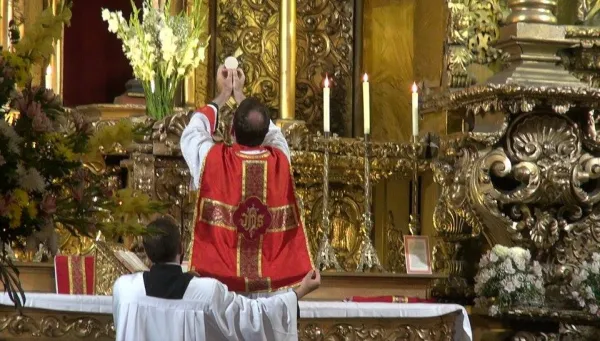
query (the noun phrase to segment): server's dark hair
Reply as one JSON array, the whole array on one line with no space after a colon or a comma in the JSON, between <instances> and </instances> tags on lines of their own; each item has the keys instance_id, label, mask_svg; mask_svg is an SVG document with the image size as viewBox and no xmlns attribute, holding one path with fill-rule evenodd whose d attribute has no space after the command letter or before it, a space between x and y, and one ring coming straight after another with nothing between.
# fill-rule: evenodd
<instances>
[{"instance_id":1,"label":"server's dark hair","mask_svg":"<svg viewBox=\"0 0 600 341\"><path fill-rule=\"evenodd\" d=\"M178 226L174 219L169 217L162 217L154 220L148 225L149 233L143 237L143 243L145 251L149 259L154 263L159 263L174 262L176 257L181 251L182 245L180 231Z\"/></svg>"},{"instance_id":2,"label":"server's dark hair","mask_svg":"<svg viewBox=\"0 0 600 341\"><path fill-rule=\"evenodd\" d=\"M251 147L255 147L262 144L268 131L270 123L269 109L256 98L250 97L243 100L239 105L234 115L233 126L236 142L244 146ZM251 113L258 113L259 116L257 120L256 117L250 118Z\"/></svg>"}]
</instances>

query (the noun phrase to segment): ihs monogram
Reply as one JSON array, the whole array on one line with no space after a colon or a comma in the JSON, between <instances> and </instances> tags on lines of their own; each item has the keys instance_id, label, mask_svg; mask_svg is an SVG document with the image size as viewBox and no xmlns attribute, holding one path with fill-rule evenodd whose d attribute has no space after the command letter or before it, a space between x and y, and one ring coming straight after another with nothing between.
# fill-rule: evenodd
<instances>
[{"instance_id":1,"label":"ihs monogram","mask_svg":"<svg viewBox=\"0 0 600 341\"><path fill-rule=\"evenodd\" d=\"M255 231L263 227L264 223L264 214L259 214L259 209L253 205L247 208L246 212L241 215L240 225L248 232L251 238L254 237Z\"/></svg>"}]
</instances>

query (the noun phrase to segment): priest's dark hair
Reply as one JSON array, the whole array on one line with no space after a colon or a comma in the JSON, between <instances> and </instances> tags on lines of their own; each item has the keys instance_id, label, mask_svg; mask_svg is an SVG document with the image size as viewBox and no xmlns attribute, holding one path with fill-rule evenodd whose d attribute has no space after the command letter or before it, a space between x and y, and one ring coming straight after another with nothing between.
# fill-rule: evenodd
<instances>
[{"instance_id":1,"label":"priest's dark hair","mask_svg":"<svg viewBox=\"0 0 600 341\"><path fill-rule=\"evenodd\" d=\"M234 115L233 124L233 128L237 144L249 147L253 147L260 146L264 141L265 137L268 132L270 123L270 118L268 109L259 99L252 97L248 97L240 103Z\"/></svg>"},{"instance_id":2,"label":"priest's dark hair","mask_svg":"<svg viewBox=\"0 0 600 341\"><path fill-rule=\"evenodd\" d=\"M147 227L149 229L148 234L144 235L143 240L143 245L148 258L154 263L160 263L175 262L176 256L182 252L181 236L179 228L174 219L169 217L161 217L152 221Z\"/></svg>"}]
</instances>

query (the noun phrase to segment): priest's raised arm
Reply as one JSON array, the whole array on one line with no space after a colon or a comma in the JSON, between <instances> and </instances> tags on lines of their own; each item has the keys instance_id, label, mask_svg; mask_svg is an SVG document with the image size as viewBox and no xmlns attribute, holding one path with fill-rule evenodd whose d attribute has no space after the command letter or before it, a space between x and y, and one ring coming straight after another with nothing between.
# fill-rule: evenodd
<instances>
[{"instance_id":1,"label":"priest's raised arm","mask_svg":"<svg viewBox=\"0 0 600 341\"><path fill-rule=\"evenodd\" d=\"M188 125L183 131L180 142L182 154L188 165L192 179L194 188L197 189L202 168L207 155L212 146L214 145L213 136L218 126L219 112L219 108L223 106L231 96L233 89L233 72L220 67L217 74L217 83L221 93L210 103L202 108L192 116Z\"/></svg>"}]
</instances>

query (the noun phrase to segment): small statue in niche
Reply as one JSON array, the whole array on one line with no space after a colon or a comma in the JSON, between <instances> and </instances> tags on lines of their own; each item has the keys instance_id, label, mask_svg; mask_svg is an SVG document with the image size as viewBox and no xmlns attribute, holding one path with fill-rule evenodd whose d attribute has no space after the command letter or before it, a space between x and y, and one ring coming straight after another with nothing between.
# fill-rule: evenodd
<instances>
[{"instance_id":1,"label":"small statue in niche","mask_svg":"<svg viewBox=\"0 0 600 341\"><path fill-rule=\"evenodd\" d=\"M347 215L342 212L342 204L338 203L334 203L334 212L331 221L331 240L332 246L337 253L343 256L345 256L352 252L356 249L358 236L358 229L350 220Z\"/></svg>"}]
</instances>

